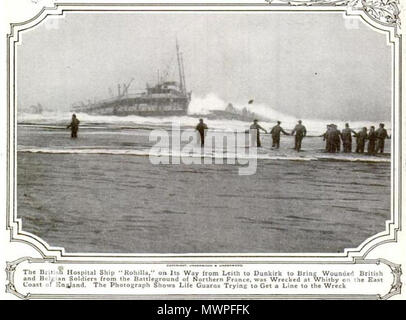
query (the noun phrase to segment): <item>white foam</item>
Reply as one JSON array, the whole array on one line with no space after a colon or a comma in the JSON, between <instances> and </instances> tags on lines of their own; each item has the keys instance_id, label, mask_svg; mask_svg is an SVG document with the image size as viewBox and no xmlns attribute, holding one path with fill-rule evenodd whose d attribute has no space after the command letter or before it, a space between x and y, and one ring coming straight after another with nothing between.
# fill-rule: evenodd
<instances>
[{"instance_id":1,"label":"white foam","mask_svg":"<svg viewBox=\"0 0 406 320\"><path fill-rule=\"evenodd\" d=\"M333 161L362 162L369 162L390 163L390 158L383 158L372 156L358 157L335 155L311 155L295 156L286 154L286 155L281 154L275 155L268 153L250 154L249 151L236 153L225 153L214 150L214 152L173 152L169 150L162 150L159 152L156 151L152 152L150 148L142 149L113 149L92 147L70 148L62 148L58 149L54 148L35 148L19 147L17 152L56 154L93 154L116 155L149 156L187 157L202 157L228 159L228 158L247 159L251 159L255 158L263 160L274 160L297 161L318 161L316 160Z\"/></svg>"},{"instance_id":2,"label":"white foam","mask_svg":"<svg viewBox=\"0 0 406 320\"><path fill-rule=\"evenodd\" d=\"M83 113L76 113L82 124L82 125L91 124L93 128L98 128L93 124L104 125L128 126L133 127L139 126L150 127L167 127L174 123L179 123L183 126L194 127L197 123L197 115L206 114L211 110L225 110L227 103L213 93L203 97L193 96L189 108L189 115L182 116L160 117L145 117L133 115L129 116L116 116L90 115ZM276 120L282 121L282 127L286 130L291 130L296 124L298 119L294 116L285 114L266 104L259 104L255 102L250 105L231 101L236 109L240 110L246 106L250 111L272 120L267 122L261 122L261 125L267 130L275 125ZM390 135L390 122L386 121L361 121L351 122L350 119L333 119L329 120L315 119L309 119L303 118L303 124L307 127L309 135L319 135L325 132L326 128L326 124L333 123L337 124L339 129L344 128L344 123L349 122L351 127L355 130L359 130L363 127L377 126L380 122L384 122ZM24 124L31 123L46 125L53 125L57 124L66 125L70 122L72 112L45 112L42 114L29 114L18 111L18 123ZM247 122L235 120L223 120L205 120L210 129L221 130L235 130L240 131L248 129L250 124Z\"/></svg>"}]
</instances>

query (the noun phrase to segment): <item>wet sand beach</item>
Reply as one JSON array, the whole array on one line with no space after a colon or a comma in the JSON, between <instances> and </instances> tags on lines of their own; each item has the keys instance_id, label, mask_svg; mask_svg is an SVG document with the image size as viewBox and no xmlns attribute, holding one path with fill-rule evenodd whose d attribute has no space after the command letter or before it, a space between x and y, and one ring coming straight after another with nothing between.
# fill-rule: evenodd
<instances>
[{"instance_id":1,"label":"wet sand beach","mask_svg":"<svg viewBox=\"0 0 406 320\"><path fill-rule=\"evenodd\" d=\"M385 229L385 221L390 219L390 156L373 157L352 155L336 154L346 160L323 158L328 156L320 149L324 144L321 138L307 138L303 144L304 151L299 155L303 160L319 158L311 161L288 160L289 156L298 156L292 148L293 137L282 137L280 151L269 150L269 136L264 136L262 155L270 156L258 160L256 175L238 176L238 165L223 164L193 165L152 165L147 155L110 154L105 150L149 150L153 143L148 141L149 130L97 130L90 128L80 130L78 140L70 140L68 131L46 129L36 126L18 126L17 178L17 214L22 220L23 229L42 238L50 245L63 247L69 252L158 253L272 253L307 252L340 252L345 248L356 247L368 238ZM275 155L286 156L287 160L271 158ZM358 157L356 161L349 161L351 157ZM105 153L96 153L102 149ZM85 152L91 149L94 153Z\"/></svg>"}]
</instances>

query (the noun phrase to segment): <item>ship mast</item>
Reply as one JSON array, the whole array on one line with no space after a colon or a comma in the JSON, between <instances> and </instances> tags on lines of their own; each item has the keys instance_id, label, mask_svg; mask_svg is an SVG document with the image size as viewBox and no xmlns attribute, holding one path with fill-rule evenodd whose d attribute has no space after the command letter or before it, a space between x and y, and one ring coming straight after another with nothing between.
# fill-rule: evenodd
<instances>
[{"instance_id":1,"label":"ship mast","mask_svg":"<svg viewBox=\"0 0 406 320\"><path fill-rule=\"evenodd\" d=\"M183 58L183 54L181 53L180 52L181 70L183 86L183 93L186 94L187 90L186 91L186 86L184 70Z\"/></svg>"},{"instance_id":2,"label":"ship mast","mask_svg":"<svg viewBox=\"0 0 406 320\"><path fill-rule=\"evenodd\" d=\"M134 79L135 78L131 78L131 80L127 83L129 84L125 84L124 82L123 87L122 97L123 96L129 95L128 94L128 90L130 86Z\"/></svg>"},{"instance_id":3,"label":"ship mast","mask_svg":"<svg viewBox=\"0 0 406 320\"><path fill-rule=\"evenodd\" d=\"M179 47L177 39L176 40L176 49L177 53L178 69L179 73L180 87L181 92L184 92L183 73L182 69L181 56L179 51Z\"/></svg>"}]
</instances>

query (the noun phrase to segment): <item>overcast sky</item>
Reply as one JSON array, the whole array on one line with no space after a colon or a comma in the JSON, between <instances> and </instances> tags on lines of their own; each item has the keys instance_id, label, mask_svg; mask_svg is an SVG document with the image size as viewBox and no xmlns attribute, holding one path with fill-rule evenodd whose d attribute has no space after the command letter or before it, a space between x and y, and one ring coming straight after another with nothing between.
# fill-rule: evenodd
<instances>
[{"instance_id":1,"label":"overcast sky","mask_svg":"<svg viewBox=\"0 0 406 320\"><path fill-rule=\"evenodd\" d=\"M131 90L144 89L147 82L151 84L156 81L158 68L163 74L166 69L177 80L175 41L177 37L184 56L185 74L188 89L198 96L214 93L226 102L243 103L251 99L285 113L302 118L369 120L390 120L391 100L391 48L387 43L385 35L371 29L360 20L356 29L353 24L346 24L341 13L267 13L181 13L159 14L133 13L67 13L65 18L56 20L48 18L34 29L23 32L17 51L17 95L21 106L28 106L39 102L48 108L69 109L71 103L88 99L109 97L109 87L117 91L117 84L134 79Z\"/></svg>"}]
</instances>

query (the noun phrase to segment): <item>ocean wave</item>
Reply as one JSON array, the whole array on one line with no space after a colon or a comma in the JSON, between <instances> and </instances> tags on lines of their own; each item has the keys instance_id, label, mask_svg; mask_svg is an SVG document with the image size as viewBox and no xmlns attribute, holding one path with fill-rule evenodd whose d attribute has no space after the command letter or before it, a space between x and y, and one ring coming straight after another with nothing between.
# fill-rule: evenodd
<instances>
[{"instance_id":1,"label":"ocean wave","mask_svg":"<svg viewBox=\"0 0 406 320\"><path fill-rule=\"evenodd\" d=\"M90 147L72 148L73 149L63 148L58 149L54 148L26 148L22 147L17 150L18 152L23 153L63 154L90 154L113 155L149 156L171 157L194 158L198 157L226 159L234 158L241 159L251 159L255 158L259 160L311 161L334 161L357 162L366 162L389 163L391 162L390 158L384 158L373 156L355 156L333 155L318 155L316 154L295 156L287 154L274 155L267 153L254 153L246 152L228 153L219 151L209 152L201 152L197 151L189 152L175 152L168 150L164 150L156 151L149 148L143 149L114 149Z\"/></svg>"},{"instance_id":2,"label":"ocean wave","mask_svg":"<svg viewBox=\"0 0 406 320\"><path fill-rule=\"evenodd\" d=\"M125 116L97 115L91 115L84 113L76 113L78 117L81 121L81 125L90 127L105 126L109 127L113 126L135 128L139 127L150 128L162 127L166 128L171 126L174 122L182 127L194 127L198 121L198 117L203 116L213 110L224 110L228 103L214 94L209 94L202 97L193 95L189 106L188 115L163 117L162 116L152 117L146 117L134 115ZM241 110L245 107L250 111L270 120L260 122L263 127L267 130L274 126L276 121L282 121L282 127L286 130L292 130L296 124L298 119L295 116L286 114L266 104L256 103L251 104L235 102L230 101L236 109ZM339 129L344 128L345 123L349 122L351 127L355 130L359 130L363 127L377 126L381 122L385 123L387 129L390 135L390 122L386 121L355 121L353 122L349 119L335 119L327 120L302 118L303 124L307 127L309 135L319 135L325 132L327 123L336 123ZM61 111L51 112L45 112L42 114L30 114L19 111L17 115L18 124L34 125L32 124L54 126L56 125L65 126L70 122L72 112ZM217 119L215 120L205 120L210 129L219 130L231 130L242 131L249 128L250 123L238 120Z\"/></svg>"}]
</instances>

